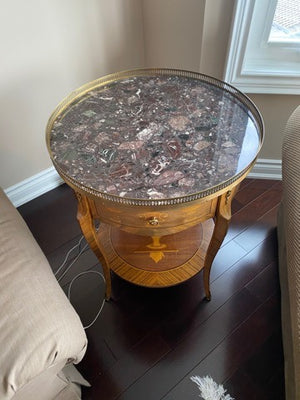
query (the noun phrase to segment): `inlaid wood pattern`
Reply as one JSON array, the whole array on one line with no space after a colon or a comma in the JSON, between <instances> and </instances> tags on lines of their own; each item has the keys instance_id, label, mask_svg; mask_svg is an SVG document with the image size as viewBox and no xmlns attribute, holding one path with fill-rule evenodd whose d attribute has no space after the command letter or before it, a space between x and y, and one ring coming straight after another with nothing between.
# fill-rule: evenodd
<instances>
[{"instance_id":1,"label":"inlaid wood pattern","mask_svg":"<svg viewBox=\"0 0 300 400\"><path fill-rule=\"evenodd\" d=\"M135 251L139 251L141 242L136 235L136 240L132 246L136 246L133 251L124 248L128 242L121 242L123 234L119 232L119 236L113 229L114 234L113 239L116 243L110 240L111 233L111 229L106 227L100 232L101 240L104 245L110 267L116 274L133 283L144 286L155 287L161 287L174 285L184 281L190 278L200 271L204 266L205 254L207 250L212 233L214 225L212 220L208 220L202 226L193 228L170 237L163 237L160 241L167 243L167 247L158 252L164 253L164 258L156 263L151 258L151 251L143 251L136 255ZM194 242L199 245L199 250L195 244L191 249L189 245L190 241L193 241L192 235L195 235ZM203 232L201 234L202 240L198 240L196 234L200 230ZM143 268L134 265L138 262ZM170 261L173 261L175 265L171 265ZM179 238L175 237L179 234Z\"/></svg>"},{"instance_id":2,"label":"inlaid wood pattern","mask_svg":"<svg viewBox=\"0 0 300 400\"><path fill-rule=\"evenodd\" d=\"M171 268L175 268L183 264L194 256L203 241L203 230L202 223L194 227L176 234L159 237L155 236L151 237L142 236L129 234L113 227L110 231L111 244L120 258L132 265L145 270L154 271L158 271L167 270Z\"/></svg>"}]
</instances>

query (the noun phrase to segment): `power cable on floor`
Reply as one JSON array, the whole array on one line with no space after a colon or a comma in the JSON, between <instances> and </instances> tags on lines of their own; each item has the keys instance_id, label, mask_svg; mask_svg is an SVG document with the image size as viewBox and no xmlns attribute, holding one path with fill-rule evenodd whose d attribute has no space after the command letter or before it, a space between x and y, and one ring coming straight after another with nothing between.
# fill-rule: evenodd
<instances>
[{"instance_id":1,"label":"power cable on floor","mask_svg":"<svg viewBox=\"0 0 300 400\"><path fill-rule=\"evenodd\" d=\"M54 274L59 283L63 278L69 271L74 264L86 250L89 247L87 242L82 249L80 249L84 236L81 236L79 242L68 251L63 262L59 267ZM75 280L82 276L86 274L93 273L101 276L101 280L105 283L103 284L106 285L105 279L102 273L92 270L88 270L90 271L85 271L78 274L72 279L68 287L67 297L71 303L71 292L72 286ZM58 274L62 271L66 264L68 260L71 252L78 248L79 252L72 262L66 267L64 272L58 277ZM104 298L99 309L91 323L84 327L84 329L88 329L95 323L102 311L105 303L105 298Z\"/></svg>"}]
</instances>

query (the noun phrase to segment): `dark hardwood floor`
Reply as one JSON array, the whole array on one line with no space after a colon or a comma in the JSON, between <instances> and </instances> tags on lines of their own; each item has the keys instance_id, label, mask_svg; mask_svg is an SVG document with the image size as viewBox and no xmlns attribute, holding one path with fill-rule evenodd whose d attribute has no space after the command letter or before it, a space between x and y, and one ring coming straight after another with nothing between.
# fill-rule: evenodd
<instances>
[{"instance_id":1,"label":"dark hardwood floor","mask_svg":"<svg viewBox=\"0 0 300 400\"><path fill-rule=\"evenodd\" d=\"M83 390L83 399L169 400L198 399L199 391L189 377L209 375L216 381L223 384L235 400L269 400L284 399L283 355L282 350L280 308L280 293L278 277L276 226L277 210L281 197L281 181L245 179L233 202L233 215L229 231L212 267L211 280L212 301L208 302L203 301L204 293L201 273L181 285L163 289L150 289L134 286L113 275L113 300L105 304L101 314L93 326L86 331L89 341L87 353L78 368L93 387ZM59 267L69 249L79 241L81 234L76 218L76 201L71 190L64 185L20 207L20 211L47 257L54 271ZM104 287L100 277L94 274L87 274L76 280L72 288L71 301L86 326L91 321L99 308L104 294ZM85 270L102 270L91 250L86 250L61 282L65 292L72 277ZM77 256L75 250L70 259Z\"/></svg>"}]
</instances>

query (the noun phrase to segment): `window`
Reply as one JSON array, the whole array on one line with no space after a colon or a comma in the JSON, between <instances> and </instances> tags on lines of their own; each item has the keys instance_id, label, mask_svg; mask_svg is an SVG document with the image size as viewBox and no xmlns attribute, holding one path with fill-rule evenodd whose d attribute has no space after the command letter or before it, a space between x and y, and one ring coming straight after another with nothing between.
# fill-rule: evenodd
<instances>
[{"instance_id":1,"label":"window","mask_svg":"<svg viewBox=\"0 0 300 400\"><path fill-rule=\"evenodd\" d=\"M252 93L273 93L300 94L300 0L236 0L235 14L232 27L231 41L229 50L225 75L225 80L245 92Z\"/></svg>"}]
</instances>

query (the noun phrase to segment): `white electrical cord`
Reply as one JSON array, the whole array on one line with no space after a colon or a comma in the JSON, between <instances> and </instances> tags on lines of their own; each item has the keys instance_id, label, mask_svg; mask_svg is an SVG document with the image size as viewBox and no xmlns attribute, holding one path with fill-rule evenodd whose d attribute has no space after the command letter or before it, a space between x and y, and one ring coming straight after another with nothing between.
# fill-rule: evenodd
<instances>
[{"instance_id":1,"label":"white electrical cord","mask_svg":"<svg viewBox=\"0 0 300 400\"><path fill-rule=\"evenodd\" d=\"M55 273L54 274L56 277L58 274L64 266L66 263L72 251L78 247L80 247L81 243L84 238L84 236L81 236L81 237L78 243L70 249L67 253L63 262L59 267Z\"/></svg>"},{"instance_id":2,"label":"white electrical cord","mask_svg":"<svg viewBox=\"0 0 300 400\"><path fill-rule=\"evenodd\" d=\"M73 265L79 258L84 251L88 248L88 244L86 244L74 259L71 263L62 274L58 279L58 282L60 282L70 269Z\"/></svg>"},{"instance_id":3,"label":"white electrical cord","mask_svg":"<svg viewBox=\"0 0 300 400\"><path fill-rule=\"evenodd\" d=\"M104 283L105 284L106 282L104 277L100 272L92 270L88 271L85 271L80 273L74 277L70 283L68 290L68 298L71 302L71 288L75 280L81 276L85 274L92 273L94 273L101 276ZM104 298L100 307L100 308L91 323L86 326L84 326L84 329L87 329L93 325L96 321L102 311L103 308L105 303L105 298Z\"/></svg>"},{"instance_id":4,"label":"white electrical cord","mask_svg":"<svg viewBox=\"0 0 300 400\"><path fill-rule=\"evenodd\" d=\"M81 236L79 242L68 251L63 262L54 274L59 282L60 282L74 264L88 247L88 246L87 242L86 245L80 250L78 254L71 263L67 266L65 270L61 275L60 277L57 277L58 274L63 268L67 262L71 252L77 248L80 249L81 244L85 236ZM83 275L90 273L94 273L100 275L105 285L106 283L104 276L100 273L100 272L92 270L88 270L90 271L85 271L78 274L72 279L69 285L67 295L70 302L71 300L71 289L73 284L76 279ZM104 298L100 307L96 315L92 321L91 323L86 326L84 326L84 329L87 329L93 325L101 313L105 303L105 298Z\"/></svg>"}]
</instances>

